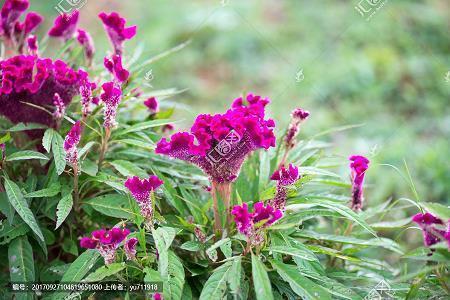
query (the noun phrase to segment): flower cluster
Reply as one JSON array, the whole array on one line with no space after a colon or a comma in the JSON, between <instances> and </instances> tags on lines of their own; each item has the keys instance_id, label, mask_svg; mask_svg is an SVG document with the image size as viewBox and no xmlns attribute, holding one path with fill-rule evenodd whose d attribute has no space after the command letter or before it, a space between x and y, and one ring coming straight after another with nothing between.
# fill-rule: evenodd
<instances>
[{"instance_id":1,"label":"flower cluster","mask_svg":"<svg viewBox=\"0 0 450 300\"><path fill-rule=\"evenodd\" d=\"M232 212L237 228L242 234L246 235L249 242L252 246L256 246L261 244L264 240L263 233L263 229L271 225L281 218L283 214L281 210L276 209L269 204L268 203L265 207L263 202L258 202L254 204L254 213L249 212L247 203L243 203L241 206L237 205L233 208Z\"/></svg>"},{"instance_id":2,"label":"flower cluster","mask_svg":"<svg viewBox=\"0 0 450 300\"><path fill-rule=\"evenodd\" d=\"M285 140L285 144L286 148L288 151L293 148L295 147L296 142L296 138L299 132L300 127L301 123L307 119L309 117L310 113L300 108L296 108L291 114L291 122L288 128L287 135L286 133Z\"/></svg>"},{"instance_id":3,"label":"flower cluster","mask_svg":"<svg viewBox=\"0 0 450 300\"><path fill-rule=\"evenodd\" d=\"M447 242L450 250L450 220L447 221L447 229L443 221L430 213L426 212L427 213L419 213L413 216L412 221L418 224L422 231L424 240L424 246L429 247L442 241L445 239Z\"/></svg>"},{"instance_id":4,"label":"flower cluster","mask_svg":"<svg viewBox=\"0 0 450 300\"><path fill-rule=\"evenodd\" d=\"M24 42L31 33L42 23L43 17L34 12L30 12L25 16L25 20L21 23L19 20L21 16L29 7L29 0L6 0L0 12L0 34L4 39L7 46L16 46L17 50L22 54Z\"/></svg>"},{"instance_id":5,"label":"flower cluster","mask_svg":"<svg viewBox=\"0 0 450 300\"><path fill-rule=\"evenodd\" d=\"M115 80L119 83L125 82L129 77L129 73L122 65L122 59L121 55L114 55L113 54L112 59L110 59L106 57L104 59L104 65L107 70L114 76Z\"/></svg>"},{"instance_id":6,"label":"flower cluster","mask_svg":"<svg viewBox=\"0 0 450 300\"><path fill-rule=\"evenodd\" d=\"M81 83L87 80L87 73L81 70L77 71L73 70L64 62L60 60L53 61L48 58L40 58L30 55L18 55L6 60L0 61L0 70L2 77L0 91L0 114L8 118L11 122L16 123L22 122L27 123L36 123L43 124L50 127L56 127L57 123L54 117L43 110L33 106L38 106L44 108L53 107L53 98L57 93L66 107L69 104L74 96L78 94ZM43 133L35 134L28 133L32 137L39 137Z\"/></svg>"},{"instance_id":7,"label":"flower cluster","mask_svg":"<svg viewBox=\"0 0 450 300\"><path fill-rule=\"evenodd\" d=\"M55 107L55 110L53 114L55 119L58 121L60 121L64 116L66 108L65 105L60 96L58 93L55 93L54 97L53 98L53 103Z\"/></svg>"},{"instance_id":8,"label":"flower cluster","mask_svg":"<svg viewBox=\"0 0 450 300\"><path fill-rule=\"evenodd\" d=\"M85 119L90 113L91 111L90 105L91 107L91 103L95 104L97 102L98 104L98 100L97 97L93 97L93 90L95 90L97 86L95 83L89 82L88 80L84 80L86 81L83 81L81 85L80 84L79 92L81 96L82 114Z\"/></svg>"},{"instance_id":9,"label":"flower cluster","mask_svg":"<svg viewBox=\"0 0 450 300\"><path fill-rule=\"evenodd\" d=\"M110 230L103 229L94 231L91 233L91 237L83 237L80 242L80 247L88 249L96 249L101 255L104 259L106 265L110 264L114 262L115 258L116 251L119 246L126 238L130 232L128 229L122 229L115 227ZM130 242L131 239L125 243L125 252L127 255L127 257L134 258L136 252L135 248L137 243L134 240Z\"/></svg>"},{"instance_id":10,"label":"flower cluster","mask_svg":"<svg viewBox=\"0 0 450 300\"><path fill-rule=\"evenodd\" d=\"M289 186L294 184L300 178L299 174L298 167L294 166L291 163L287 169L283 166L273 173L271 177L271 180L277 181L276 194L274 198L269 202L271 206L282 211L284 210L286 204L288 188Z\"/></svg>"},{"instance_id":11,"label":"flower cluster","mask_svg":"<svg viewBox=\"0 0 450 300\"><path fill-rule=\"evenodd\" d=\"M104 113L104 128L113 128L116 124L116 119L117 109L119 104L121 100L122 94L121 89L116 86L114 82L107 82L102 85L103 92L100 97L103 102L105 106Z\"/></svg>"},{"instance_id":12,"label":"flower cluster","mask_svg":"<svg viewBox=\"0 0 450 300\"><path fill-rule=\"evenodd\" d=\"M49 30L48 35L52 37L60 38L64 41L71 39L74 35L76 31L79 17L79 11L75 11L70 14L62 14L57 17L54 21L54 26Z\"/></svg>"},{"instance_id":13,"label":"flower cluster","mask_svg":"<svg viewBox=\"0 0 450 300\"><path fill-rule=\"evenodd\" d=\"M265 119L265 107L270 101L251 94L246 97L248 105L244 105L244 98L235 99L232 106L226 113L213 115L205 114L199 115L191 128L190 132L180 132L171 136L170 141L163 139L157 144L156 153L162 154L189 162L198 166L209 176L211 181L220 183L227 182L233 182L238 176L241 166L248 154L259 148L267 149L275 145L275 138L273 130L275 124L272 119Z\"/></svg>"},{"instance_id":14,"label":"flower cluster","mask_svg":"<svg viewBox=\"0 0 450 300\"><path fill-rule=\"evenodd\" d=\"M91 65L94 56L95 50L94 43L92 38L90 34L86 31L82 29L78 29L76 37L79 44L83 47L85 56L88 62L88 65Z\"/></svg>"},{"instance_id":15,"label":"flower cluster","mask_svg":"<svg viewBox=\"0 0 450 300\"><path fill-rule=\"evenodd\" d=\"M141 214L146 220L147 224L152 226L153 218L153 206L152 193L159 187L164 183L156 176L150 176L149 178L141 180L139 177L135 176L127 179L125 186L130 192L138 204L140 208Z\"/></svg>"},{"instance_id":16,"label":"flower cluster","mask_svg":"<svg viewBox=\"0 0 450 300\"><path fill-rule=\"evenodd\" d=\"M67 161L73 165L77 165L78 161L78 152L77 147L80 141L81 135L81 126L80 121L77 121L74 125L70 130L67 135L64 142L64 149L66 153L66 161Z\"/></svg>"},{"instance_id":17,"label":"flower cluster","mask_svg":"<svg viewBox=\"0 0 450 300\"><path fill-rule=\"evenodd\" d=\"M369 166L370 161L366 157L357 155L353 155L348 159L351 161L350 166L351 170L352 186L352 195L351 208L355 211L360 211L362 208L364 199L363 194L363 186L365 174Z\"/></svg>"},{"instance_id":18,"label":"flower cluster","mask_svg":"<svg viewBox=\"0 0 450 300\"><path fill-rule=\"evenodd\" d=\"M38 55L38 44L37 37L34 35L30 35L27 39L27 50L30 55Z\"/></svg>"},{"instance_id":19,"label":"flower cluster","mask_svg":"<svg viewBox=\"0 0 450 300\"><path fill-rule=\"evenodd\" d=\"M125 19L121 17L117 12L113 12L109 15L103 12L99 14L99 16L103 23L106 31L117 55L121 55L123 51L123 44L125 40L131 39L136 35L137 27L135 26L125 27L126 21Z\"/></svg>"}]
</instances>

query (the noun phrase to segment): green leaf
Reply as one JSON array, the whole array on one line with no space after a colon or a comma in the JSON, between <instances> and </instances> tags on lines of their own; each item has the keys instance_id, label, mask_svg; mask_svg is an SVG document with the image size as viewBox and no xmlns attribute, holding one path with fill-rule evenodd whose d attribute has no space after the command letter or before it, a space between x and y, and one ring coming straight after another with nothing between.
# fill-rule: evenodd
<instances>
[{"instance_id":1,"label":"green leaf","mask_svg":"<svg viewBox=\"0 0 450 300\"><path fill-rule=\"evenodd\" d=\"M19 123L7 130L6 131L12 132L16 132L28 130L39 129L44 129L48 127L46 126L41 124L33 123L23 124L25 123Z\"/></svg>"},{"instance_id":2,"label":"green leaf","mask_svg":"<svg viewBox=\"0 0 450 300\"><path fill-rule=\"evenodd\" d=\"M83 147L78 151L78 155L81 159L95 144L95 142L91 141L89 142Z\"/></svg>"},{"instance_id":3,"label":"green leaf","mask_svg":"<svg viewBox=\"0 0 450 300\"><path fill-rule=\"evenodd\" d=\"M233 263L232 261L229 261L214 270L214 271L208 279L204 285L200 296L199 300L210 300L223 299L227 288L227 282L229 278L229 273L232 267Z\"/></svg>"},{"instance_id":4,"label":"green leaf","mask_svg":"<svg viewBox=\"0 0 450 300\"><path fill-rule=\"evenodd\" d=\"M323 300L332 299L330 294L319 285L315 283L309 279L301 275L298 271L296 267L292 265L288 265L276 260L271 260L272 266L277 270L278 274L282 277L284 281L288 282L293 291L304 300Z\"/></svg>"},{"instance_id":5,"label":"green leaf","mask_svg":"<svg viewBox=\"0 0 450 300\"><path fill-rule=\"evenodd\" d=\"M231 291L234 295L239 296L242 294L241 280L242 276L242 267L241 260L242 262L241 256L238 256L234 258L233 263L229 272L228 279L227 279Z\"/></svg>"},{"instance_id":6,"label":"green leaf","mask_svg":"<svg viewBox=\"0 0 450 300\"><path fill-rule=\"evenodd\" d=\"M127 197L123 195L117 194L109 194L89 199L83 203L89 205L94 209L99 212L105 215L117 218L132 219L135 214L129 205L129 202Z\"/></svg>"},{"instance_id":7,"label":"green leaf","mask_svg":"<svg viewBox=\"0 0 450 300\"><path fill-rule=\"evenodd\" d=\"M61 280L62 283L73 283L80 282L84 277L87 274L97 261L99 259L100 255L97 250L89 249L83 253L72 263L68 269L64 274ZM52 299L58 300L63 299L71 292L59 292L52 295Z\"/></svg>"},{"instance_id":8,"label":"green leaf","mask_svg":"<svg viewBox=\"0 0 450 300\"><path fill-rule=\"evenodd\" d=\"M56 215L57 220L55 229L59 228L64 221L67 217L72 209L73 205L72 190L66 193L68 194L63 195L62 199L58 202L57 208Z\"/></svg>"},{"instance_id":9,"label":"green leaf","mask_svg":"<svg viewBox=\"0 0 450 300\"><path fill-rule=\"evenodd\" d=\"M117 136L120 136L134 132L139 132L149 128L158 127L171 123L173 123L173 121L163 119L159 119L157 120L153 120L145 122L140 122L137 124L129 127L117 133Z\"/></svg>"},{"instance_id":10,"label":"green leaf","mask_svg":"<svg viewBox=\"0 0 450 300\"><path fill-rule=\"evenodd\" d=\"M126 267L125 263L111 263L113 264L103 266L99 268L94 272L88 275L83 281L84 282L97 282L102 280L107 277L111 276L121 271Z\"/></svg>"},{"instance_id":11,"label":"green leaf","mask_svg":"<svg viewBox=\"0 0 450 300\"><path fill-rule=\"evenodd\" d=\"M164 281L163 282L163 293L164 299L173 300L182 300L183 287L185 282L185 275L183 266L180 260L173 251L168 251L168 264L169 262L168 272L166 277L163 276Z\"/></svg>"},{"instance_id":12,"label":"green leaf","mask_svg":"<svg viewBox=\"0 0 450 300\"><path fill-rule=\"evenodd\" d=\"M23 195L19 187L13 182L5 177L5 186L6 192L8 196L9 201L16 211L20 216L30 227L34 233L38 236L41 241L45 242L43 235L32 212L28 206L28 204Z\"/></svg>"},{"instance_id":13,"label":"green leaf","mask_svg":"<svg viewBox=\"0 0 450 300\"><path fill-rule=\"evenodd\" d=\"M15 238L26 234L30 230L28 226L22 221L18 221L21 223L17 224L10 225L8 224L4 224L0 225L0 245L3 245L8 243Z\"/></svg>"},{"instance_id":14,"label":"green leaf","mask_svg":"<svg viewBox=\"0 0 450 300\"><path fill-rule=\"evenodd\" d=\"M50 187L40 190L29 193L24 196L27 198L34 198L49 197L53 197L57 195L61 190L61 185L58 183L53 183Z\"/></svg>"},{"instance_id":15,"label":"green leaf","mask_svg":"<svg viewBox=\"0 0 450 300\"><path fill-rule=\"evenodd\" d=\"M10 155L6 158L6 161L10 161L27 160L34 159L45 160L49 160L49 158L43 154L42 153L30 150L26 150L22 151L16 152Z\"/></svg>"},{"instance_id":16,"label":"green leaf","mask_svg":"<svg viewBox=\"0 0 450 300\"><path fill-rule=\"evenodd\" d=\"M0 192L0 212L1 212L7 217L8 221L9 224L12 225L14 220L15 211L13 206L9 203L8 198L6 192Z\"/></svg>"},{"instance_id":17,"label":"green leaf","mask_svg":"<svg viewBox=\"0 0 450 300\"><path fill-rule=\"evenodd\" d=\"M50 128L45 131L42 141L42 144L45 150L49 153L51 150L52 140L55 132L54 129Z\"/></svg>"},{"instance_id":18,"label":"green leaf","mask_svg":"<svg viewBox=\"0 0 450 300\"><path fill-rule=\"evenodd\" d=\"M8 253L10 276L11 282L26 282L31 283L35 281L35 273L34 266L33 251L31 246L26 236L22 236L13 240L10 244L8 248ZM31 293L17 293L15 299L34 299L33 294Z\"/></svg>"},{"instance_id":19,"label":"green leaf","mask_svg":"<svg viewBox=\"0 0 450 300\"><path fill-rule=\"evenodd\" d=\"M96 176L98 171L98 165L94 162L88 159L84 159L81 164L81 171L91 176Z\"/></svg>"},{"instance_id":20,"label":"green leaf","mask_svg":"<svg viewBox=\"0 0 450 300\"><path fill-rule=\"evenodd\" d=\"M307 248L303 249L285 246L272 246L271 245L270 250L271 251L288 255L311 261L317 261L317 257L310 251Z\"/></svg>"},{"instance_id":21,"label":"green leaf","mask_svg":"<svg viewBox=\"0 0 450 300\"><path fill-rule=\"evenodd\" d=\"M66 165L65 155L65 151L63 147L64 141L64 140L59 133L55 132L52 141L52 150L56 168L57 174L60 175L63 173Z\"/></svg>"},{"instance_id":22,"label":"green leaf","mask_svg":"<svg viewBox=\"0 0 450 300\"><path fill-rule=\"evenodd\" d=\"M137 176L141 178L147 178L148 176L147 172L140 168L134 164L128 161L120 160L116 160L110 163L116 170L124 176L127 177Z\"/></svg>"},{"instance_id":23,"label":"green leaf","mask_svg":"<svg viewBox=\"0 0 450 300\"><path fill-rule=\"evenodd\" d=\"M200 250L202 244L198 242L194 241L188 241L184 243L179 247L182 249L187 251L196 252Z\"/></svg>"},{"instance_id":24,"label":"green leaf","mask_svg":"<svg viewBox=\"0 0 450 300\"><path fill-rule=\"evenodd\" d=\"M211 260L215 262L217 260L218 256L217 251L216 249L223 246L224 245L228 244L229 246L227 247L231 247L231 243L230 238L227 238L220 240L215 243L210 247L206 250L206 253Z\"/></svg>"},{"instance_id":25,"label":"green leaf","mask_svg":"<svg viewBox=\"0 0 450 300\"><path fill-rule=\"evenodd\" d=\"M267 272L263 263L259 259L259 258L252 253L252 277L254 286L254 290L256 295L257 300L267 300L274 299L271 284Z\"/></svg>"}]
</instances>

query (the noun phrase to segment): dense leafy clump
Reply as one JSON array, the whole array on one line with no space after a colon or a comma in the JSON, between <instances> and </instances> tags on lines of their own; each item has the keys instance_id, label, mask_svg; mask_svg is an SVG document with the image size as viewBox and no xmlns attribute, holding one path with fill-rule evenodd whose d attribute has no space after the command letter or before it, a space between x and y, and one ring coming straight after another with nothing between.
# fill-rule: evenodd
<instances>
[{"instance_id":1,"label":"dense leafy clump","mask_svg":"<svg viewBox=\"0 0 450 300\"><path fill-rule=\"evenodd\" d=\"M28 6L28 0L7 0L2 10L2 34L8 57L0 62L2 83L0 98L1 129L0 246L0 267L6 271L0 274L0 298L54 299L106 297L100 292L42 291L15 294L6 284L18 282L35 282L92 283L105 281L128 282L162 282L162 290L155 292L112 291L106 296L125 299L360 299L383 291L396 298L421 299L444 297L449 293L450 208L438 204L404 198L390 199L376 207L364 199L364 189L370 188L371 177L383 175L371 173L370 166L378 162L349 152L349 160L334 156L332 145L301 135L300 128L314 121L314 114L299 108L293 110L289 127L280 129L268 115L269 99L253 94L244 94L230 102L231 107L222 114L199 114L189 132L181 131L168 136L174 130L171 99L178 91L174 89L156 91L145 85L141 71L156 59L133 65L124 44L138 33L135 26L125 27L126 20L117 13L101 13L99 17L113 46L112 50L98 62L93 60L95 49L92 38L87 31L78 28L78 12L58 17L48 34L62 43L60 60L45 58L30 30L13 31ZM424 246L413 249L399 243L399 237L410 234L412 228L423 234ZM413 217L397 220L394 215L397 210L407 210ZM341 165L344 169L345 177L338 174ZM137 113L146 117L136 120ZM26 49L21 41L28 40Z\"/></svg>"}]
</instances>

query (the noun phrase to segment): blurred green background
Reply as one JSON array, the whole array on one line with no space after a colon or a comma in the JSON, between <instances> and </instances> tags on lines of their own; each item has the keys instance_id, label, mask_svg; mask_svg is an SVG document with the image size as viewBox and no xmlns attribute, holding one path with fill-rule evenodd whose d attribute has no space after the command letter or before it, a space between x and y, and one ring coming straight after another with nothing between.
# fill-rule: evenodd
<instances>
[{"instance_id":1,"label":"blurred green background","mask_svg":"<svg viewBox=\"0 0 450 300\"><path fill-rule=\"evenodd\" d=\"M186 48L149 66L154 78L145 92L173 87L188 89L184 93L162 101L167 107L176 103L179 108L177 116L185 121L181 127L187 127L198 113L219 112L224 110L232 100L243 92L251 91L272 98L271 112L281 131L288 124L290 111L297 107L305 108L313 114L303 128L300 136L309 137L327 129L354 124L361 126L321 137L334 144L333 153L343 158L354 153L366 154L373 162L367 177L368 186L366 199L374 204L389 197L413 196L407 182L394 169L382 164L389 164L402 168L405 160L418 190L421 200L449 203L450 195L450 96L450 74L445 78L450 69L450 0L394 0L380 1L372 17L362 16L355 8L359 1L329 0L244 0L189 1L171 0L96 1L88 0L81 8L81 26L94 35L97 50L96 61L100 63L110 47L97 14L101 11L117 11L127 18L129 24L138 24L138 37L127 43L127 59L140 49L144 52L140 59L145 60L181 43L192 40ZM57 14L54 6L61 2L83 3L75 0L51 1L32 1L31 9L45 15L46 21L39 34L44 34ZM347 163L341 167L343 176L348 176ZM50 41L53 49L59 48L57 41Z\"/></svg>"}]
</instances>

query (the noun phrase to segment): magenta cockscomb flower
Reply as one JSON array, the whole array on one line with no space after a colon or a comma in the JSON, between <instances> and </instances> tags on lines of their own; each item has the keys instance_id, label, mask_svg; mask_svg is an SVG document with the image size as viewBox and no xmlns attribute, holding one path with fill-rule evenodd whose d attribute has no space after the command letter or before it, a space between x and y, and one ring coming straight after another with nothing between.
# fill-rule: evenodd
<instances>
[{"instance_id":1,"label":"magenta cockscomb flower","mask_svg":"<svg viewBox=\"0 0 450 300\"><path fill-rule=\"evenodd\" d=\"M298 167L294 166L295 165L290 164L288 168L282 167L273 173L271 180L277 181L276 192L275 197L268 203L273 207L282 211L284 210L286 203L288 190L288 186L293 185L300 178L299 174Z\"/></svg>"},{"instance_id":2,"label":"magenta cockscomb flower","mask_svg":"<svg viewBox=\"0 0 450 300\"><path fill-rule=\"evenodd\" d=\"M125 253L128 260L133 260L136 258L136 254L137 252L136 248L138 241L138 239L136 238L130 238L125 242L124 247Z\"/></svg>"},{"instance_id":3,"label":"magenta cockscomb flower","mask_svg":"<svg viewBox=\"0 0 450 300\"><path fill-rule=\"evenodd\" d=\"M254 212L252 213L249 212L247 203L242 203L242 206L237 205L233 208L232 212L238 231L247 236L249 243L253 246L260 245L263 241L262 229L266 228L274 223L280 219L283 215L282 211L273 207L269 203L265 206L263 202L258 202L254 204Z\"/></svg>"},{"instance_id":4,"label":"magenta cockscomb flower","mask_svg":"<svg viewBox=\"0 0 450 300\"><path fill-rule=\"evenodd\" d=\"M446 238L446 231L444 227L444 222L430 213L427 212L423 214L419 213L413 216L412 221L418 224L422 231L424 239L424 244L427 248L441 241Z\"/></svg>"},{"instance_id":5,"label":"magenta cockscomb flower","mask_svg":"<svg viewBox=\"0 0 450 300\"><path fill-rule=\"evenodd\" d=\"M352 197L351 208L355 211L360 211L362 208L364 199L363 192L363 186L365 174L369 166L370 161L366 157L358 155L354 155L349 158L351 162L350 166L351 170L352 186Z\"/></svg>"},{"instance_id":6,"label":"magenta cockscomb flower","mask_svg":"<svg viewBox=\"0 0 450 300\"><path fill-rule=\"evenodd\" d=\"M113 128L116 124L116 119L117 109L121 99L122 93L120 88L116 87L114 82L107 82L102 85L103 92L100 97L103 102L105 106L104 115L104 126L107 128Z\"/></svg>"},{"instance_id":7,"label":"magenta cockscomb flower","mask_svg":"<svg viewBox=\"0 0 450 300\"><path fill-rule=\"evenodd\" d=\"M93 40L91 36L87 31L80 29L78 29L76 37L79 44L83 47L85 56L87 60L89 65L91 64L95 53L95 49Z\"/></svg>"},{"instance_id":8,"label":"magenta cockscomb flower","mask_svg":"<svg viewBox=\"0 0 450 300\"><path fill-rule=\"evenodd\" d=\"M17 46L19 53L23 53L23 48L26 41L31 32L32 32L41 24L43 20L42 16L34 12L31 12L27 14L23 23L17 22L15 23L14 30L14 34L15 42Z\"/></svg>"},{"instance_id":9,"label":"magenta cockscomb flower","mask_svg":"<svg viewBox=\"0 0 450 300\"><path fill-rule=\"evenodd\" d=\"M198 166L209 176L211 181L216 183L233 182L238 176L241 166L248 154L257 149L262 148L267 149L275 145L275 137L273 131L275 124L272 119L265 119L265 107L270 101L251 94L247 96L248 105L244 105L244 101L241 97L234 101L231 108L225 114L207 115L199 115L191 128L190 133L182 132L172 135L170 141L163 139L157 144L156 153L162 154L189 162Z\"/></svg>"},{"instance_id":10,"label":"magenta cockscomb flower","mask_svg":"<svg viewBox=\"0 0 450 300\"><path fill-rule=\"evenodd\" d=\"M64 14L60 15L56 18L54 22L54 26L52 27L48 33L49 36L63 39L65 41L72 39L76 31L79 17L79 12L77 10L69 14Z\"/></svg>"},{"instance_id":11,"label":"magenta cockscomb flower","mask_svg":"<svg viewBox=\"0 0 450 300\"><path fill-rule=\"evenodd\" d=\"M6 0L1 10L0 15L1 29L0 33L6 40L10 40L13 38L14 28L21 15L28 9L29 5L29 0Z\"/></svg>"},{"instance_id":12,"label":"magenta cockscomb flower","mask_svg":"<svg viewBox=\"0 0 450 300\"><path fill-rule=\"evenodd\" d=\"M124 68L123 68L121 55L114 55L113 54L112 59L110 59L106 57L104 59L104 65L107 70L113 75L116 81L121 83L125 81L129 78L129 71Z\"/></svg>"},{"instance_id":13,"label":"magenta cockscomb flower","mask_svg":"<svg viewBox=\"0 0 450 300\"><path fill-rule=\"evenodd\" d=\"M27 49L29 54L32 55L38 55L38 44L37 37L34 35L30 35L27 39Z\"/></svg>"},{"instance_id":14,"label":"magenta cockscomb flower","mask_svg":"<svg viewBox=\"0 0 450 300\"><path fill-rule=\"evenodd\" d=\"M155 293L153 296L153 300L163 300L163 295L159 293Z\"/></svg>"},{"instance_id":15,"label":"magenta cockscomb flower","mask_svg":"<svg viewBox=\"0 0 450 300\"><path fill-rule=\"evenodd\" d=\"M151 114L154 114L158 112L159 111L159 107L158 102L156 98L157 97L151 97L144 101L144 105L148 108Z\"/></svg>"},{"instance_id":16,"label":"magenta cockscomb flower","mask_svg":"<svg viewBox=\"0 0 450 300\"><path fill-rule=\"evenodd\" d=\"M80 242L80 246L83 248L92 249L96 249L104 259L106 265L113 263L115 259L115 254L117 249L122 241L127 237L130 232L128 229L122 229L115 227L110 230L101 229L92 232L91 237L83 237Z\"/></svg>"},{"instance_id":17,"label":"magenta cockscomb flower","mask_svg":"<svg viewBox=\"0 0 450 300\"><path fill-rule=\"evenodd\" d=\"M160 187L164 182L157 177L153 175L146 179L141 180L139 177L135 176L127 179L125 186L130 192L138 204L140 208L141 214L151 226L153 218L153 201L151 195L156 189Z\"/></svg>"},{"instance_id":18,"label":"magenta cockscomb flower","mask_svg":"<svg viewBox=\"0 0 450 300\"><path fill-rule=\"evenodd\" d=\"M301 123L307 119L309 117L310 113L300 108L296 108L291 114L291 122L288 128L288 130L285 137L285 145L288 151L296 146L296 138L299 132L300 127Z\"/></svg>"},{"instance_id":19,"label":"magenta cockscomb flower","mask_svg":"<svg viewBox=\"0 0 450 300\"><path fill-rule=\"evenodd\" d=\"M55 110L53 114L54 118L59 121L64 117L66 108L64 103L62 99L58 93L55 93L54 97L53 98L53 103L55 107Z\"/></svg>"},{"instance_id":20,"label":"magenta cockscomb flower","mask_svg":"<svg viewBox=\"0 0 450 300\"><path fill-rule=\"evenodd\" d=\"M6 60L0 61L0 70L2 77L0 91L0 114L6 116L12 123L37 123L56 128L57 123L53 116L44 110L53 110L53 98L56 93L60 96L65 106L69 104L74 96L78 94L81 83L87 79L87 73L80 70L76 71L72 69L64 62L60 60L43 59L32 55L18 55ZM31 138L42 137L43 131L33 131L28 133ZM43 107L43 109L36 108L35 106Z\"/></svg>"},{"instance_id":21,"label":"magenta cockscomb flower","mask_svg":"<svg viewBox=\"0 0 450 300\"><path fill-rule=\"evenodd\" d=\"M107 32L116 54L121 55L123 51L123 44L125 40L132 39L136 34L137 26L125 27L126 20L120 16L117 12L113 12L109 14L103 12L99 14L99 17L102 21Z\"/></svg>"},{"instance_id":22,"label":"magenta cockscomb flower","mask_svg":"<svg viewBox=\"0 0 450 300\"><path fill-rule=\"evenodd\" d=\"M81 137L81 125L80 121L77 121L72 127L68 133L65 139L64 145L64 149L66 153L66 160L70 163L74 165L78 164L78 152L77 147L80 141Z\"/></svg>"}]
</instances>

